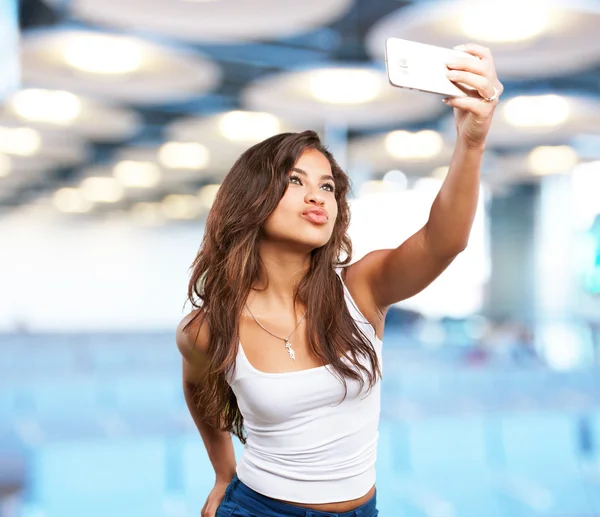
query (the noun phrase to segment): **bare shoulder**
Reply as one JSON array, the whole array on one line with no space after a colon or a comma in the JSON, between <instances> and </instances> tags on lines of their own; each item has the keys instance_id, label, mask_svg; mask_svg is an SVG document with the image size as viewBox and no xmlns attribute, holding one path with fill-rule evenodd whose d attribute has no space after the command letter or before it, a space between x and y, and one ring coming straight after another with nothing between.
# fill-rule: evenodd
<instances>
[{"instance_id":1,"label":"bare shoulder","mask_svg":"<svg viewBox=\"0 0 600 517\"><path fill-rule=\"evenodd\" d=\"M342 272L342 279L361 313L367 318L376 331L377 335L381 338L383 334L383 328L387 311L387 307L378 307L375 301L375 297L372 290L370 278L374 268L381 264L382 258L391 251L383 248L369 253L359 260L344 268Z\"/></svg>"},{"instance_id":2,"label":"bare shoulder","mask_svg":"<svg viewBox=\"0 0 600 517\"><path fill-rule=\"evenodd\" d=\"M209 334L205 319L200 309L195 309L185 316L179 324L176 330L176 340L179 351L186 359L193 355L196 352L206 352L208 346Z\"/></svg>"},{"instance_id":3,"label":"bare shoulder","mask_svg":"<svg viewBox=\"0 0 600 517\"><path fill-rule=\"evenodd\" d=\"M207 350L210 336L208 326L204 317L200 309L195 309L185 316L178 325L176 331L176 343L179 351L183 358L183 372L184 380L190 382L200 382L203 377L203 371L208 362Z\"/></svg>"}]
</instances>

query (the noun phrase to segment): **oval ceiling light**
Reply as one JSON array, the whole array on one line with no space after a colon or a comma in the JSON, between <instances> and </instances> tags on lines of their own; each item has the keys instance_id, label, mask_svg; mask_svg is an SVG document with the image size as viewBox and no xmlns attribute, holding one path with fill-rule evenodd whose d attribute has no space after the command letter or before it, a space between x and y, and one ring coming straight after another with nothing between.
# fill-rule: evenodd
<instances>
[{"instance_id":1,"label":"oval ceiling light","mask_svg":"<svg viewBox=\"0 0 600 517\"><path fill-rule=\"evenodd\" d=\"M179 185L184 185L204 180L214 173L212 160L208 172L205 167L195 167L195 165L203 165L205 159L201 156L202 161L198 160L194 152L189 151L195 147L187 147L191 142L186 142L181 139L175 139L157 147L154 142L141 142L130 147L122 146L115 152L108 166L114 171L114 167L121 162L133 162L137 164L148 164L143 167L160 169L160 182L152 187L129 189L125 193L128 199L134 198L138 201L145 201L150 197L154 198L153 192L161 191L176 192ZM182 148L175 146L164 146L173 143L186 145ZM87 175L104 175L108 172L90 173ZM182 153L176 152L183 149Z\"/></svg>"},{"instance_id":2,"label":"oval ceiling light","mask_svg":"<svg viewBox=\"0 0 600 517\"><path fill-rule=\"evenodd\" d=\"M381 177L392 169L398 169L409 178L417 176L429 176L433 168L448 164L451 158L453 150L450 138L447 143L437 131L426 130L415 132L404 130L397 130L389 132L354 137L350 140L348 146L348 162L352 167L357 166L374 179Z\"/></svg>"},{"instance_id":3,"label":"oval ceiling light","mask_svg":"<svg viewBox=\"0 0 600 517\"><path fill-rule=\"evenodd\" d=\"M124 195L123 188L119 182L114 178L108 177L90 177L83 180L80 187L83 197L89 201L103 203L115 203L121 200Z\"/></svg>"},{"instance_id":4,"label":"oval ceiling light","mask_svg":"<svg viewBox=\"0 0 600 517\"><path fill-rule=\"evenodd\" d=\"M391 35L400 38L447 48L472 41L492 48L495 64L499 77L505 80L544 77L555 77L589 68L596 64L600 58L600 47L597 43L597 36L600 23L600 11L597 0L446 0L413 2L383 17L372 26L366 36L366 48L371 57L383 63L385 58L385 40Z\"/></svg>"},{"instance_id":5,"label":"oval ceiling light","mask_svg":"<svg viewBox=\"0 0 600 517\"><path fill-rule=\"evenodd\" d=\"M279 133L288 132L297 132L306 129L305 125L293 124L286 120L264 112L253 112L241 110L235 110L204 116L195 116L179 118L166 126L164 133L167 140L173 142L191 144L196 143L196 151L190 144L190 155L196 155L195 159L189 162L190 168L176 170L179 178L182 172L187 171L190 179L213 182L219 182L232 167L237 157L251 145ZM209 156L205 167L190 167L194 165L202 165L204 161L204 147ZM173 158L180 162L186 151ZM177 147L170 146L165 149L177 149ZM169 174L165 178L175 175Z\"/></svg>"},{"instance_id":6,"label":"oval ceiling light","mask_svg":"<svg viewBox=\"0 0 600 517\"><path fill-rule=\"evenodd\" d=\"M280 123L277 118L269 113L245 111L232 111L222 115L219 121L219 128L222 135L232 141L249 142L258 142L276 134L280 131Z\"/></svg>"},{"instance_id":7,"label":"oval ceiling light","mask_svg":"<svg viewBox=\"0 0 600 517\"><path fill-rule=\"evenodd\" d=\"M168 125L166 131L167 137L174 141L201 142L209 151L211 159L210 167L212 168L221 159L224 152L230 152L239 154L238 150L244 150L248 143L256 143L281 132L287 132L302 131L303 127L293 125L268 112L244 110L234 110L215 114L209 116L180 118Z\"/></svg>"},{"instance_id":8,"label":"oval ceiling light","mask_svg":"<svg viewBox=\"0 0 600 517\"><path fill-rule=\"evenodd\" d=\"M31 128L21 127L0 127L0 152L22 156L30 156L37 153L41 146L41 138L39 133Z\"/></svg>"},{"instance_id":9,"label":"oval ceiling light","mask_svg":"<svg viewBox=\"0 0 600 517\"><path fill-rule=\"evenodd\" d=\"M439 154L442 150L444 146L444 142L440 134L432 130L424 130L413 133L403 130L397 130L387 134L385 138L385 147L389 154L400 159L423 160L431 158Z\"/></svg>"},{"instance_id":10,"label":"oval ceiling light","mask_svg":"<svg viewBox=\"0 0 600 517\"><path fill-rule=\"evenodd\" d=\"M502 112L505 120L513 126L526 128L545 127L557 126L565 122L568 118L570 113L568 101L561 96L552 94L537 96L520 96L509 99L502 107Z\"/></svg>"},{"instance_id":11,"label":"oval ceiling light","mask_svg":"<svg viewBox=\"0 0 600 517\"><path fill-rule=\"evenodd\" d=\"M58 90L54 91L34 88L22 90L16 93L11 99L12 106L17 115L24 119L35 122L45 122L57 124L68 124L73 122L81 113L81 103L78 97L70 92Z\"/></svg>"},{"instance_id":12,"label":"oval ceiling light","mask_svg":"<svg viewBox=\"0 0 600 517\"><path fill-rule=\"evenodd\" d=\"M501 100L496 109L496 115L493 119L486 142L489 148L499 147L506 148L531 148L541 145L558 145L571 142L575 137L600 134L600 127L598 123L600 116L600 98L594 95L554 94L544 94L540 95L522 95ZM451 114L440 122L440 131L449 141L455 137L456 133L454 118Z\"/></svg>"},{"instance_id":13,"label":"oval ceiling light","mask_svg":"<svg viewBox=\"0 0 600 517\"><path fill-rule=\"evenodd\" d=\"M389 124L399 124L429 119L442 113L445 109L438 96L392 87L389 83L385 71L370 66L358 65L349 65L344 67L318 67L274 74L262 77L249 84L241 95L242 105L252 110L268 112L299 124L311 126L335 123L350 128L365 128Z\"/></svg>"},{"instance_id":14,"label":"oval ceiling light","mask_svg":"<svg viewBox=\"0 0 600 517\"><path fill-rule=\"evenodd\" d=\"M67 213L87 213L92 209L93 204L90 200L85 198L80 190L75 188L62 188L57 190L52 197L52 203L59 211Z\"/></svg>"},{"instance_id":15,"label":"oval ceiling light","mask_svg":"<svg viewBox=\"0 0 600 517\"><path fill-rule=\"evenodd\" d=\"M165 222L166 218L162 210L160 203L144 202L138 202L133 205L130 211L131 218L138 224L145 226L154 226L163 224Z\"/></svg>"},{"instance_id":16,"label":"oval ceiling light","mask_svg":"<svg viewBox=\"0 0 600 517\"><path fill-rule=\"evenodd\" d=\"M77 166L89 159L89 149L85 141L76 135L65 135L59 131L43 132L21 127L6 127L0 126L0 156L6 154L10 156L10 173L3 181L3 188L11 185L18 188L31 186L50 187L55 178L51 172L56 169Z\"/></svg>"},{"instance_id":17,"label":"oval ceiling light","mask_svg":"<svg viewBox=\"0 0 600 517\"><path fill-rule=\"evenodd\" d=\"M201 211L200 202L196 196L188 194L172 194L165 197L162 202L162 210L165 216L171 219L188 220L196 219L200 215Z\"/></svg>"},{"instance_id":18,"label":"oval ceiling light","mask_svg":"<svg viewBox=\"0 0 600 517\"><path fill-rule=\"evenodd\" d=\"M87 95L96 99L110 99L138 105L186 101L212 91L220 81L222 71L214 62L196 50L186 49L179 45L153 41L137 37L59 27L48 30L30 31L21 38L22 83Z\"/></svg>"},{"instance_id":19,"label":"oval ceiling light","mask_svg":"<svg viewBox=\"0 0 600 517\"><path fill-rule=\"evenodd\" d=\"M541 146L537 147L530 152L528 156L528 164L531 172L535 175L545 175L569 172L578 162L578 156L575 150L569 146L564 145L560 146Z\"/></svg>"},{"instance_id":20,"label":"oval ceiling light","mask_svg":"<svg viewBox=\"0 0 600 517\"><path fill-rule=\"evenodd\" d=\"M71 18L85 20L96 25L111 26L200 43L230 43L285 38L304 33L325 26L342 17L353 5L352 0L303 0L300 5L278 0L223 0L217 1L195 0L137 0L133 1L113 0L69 0L66 7ZM45 0L65 8L64 0Z\"/></svg>"},{"instance_id":21,"label":"oval ceiling light","mask_svg":"<svg viewBox=\"0 0 600 517\"><path fill-rule=\"evenodd\" d=\"M369 70L339 68L341 69L330 69L318 70L313 73L309 80L309 87L312 94L317 100L327 103L338 104L359 104L373 101L380 94L382 87L379 75L373 71Z\"/></svg>"},{"instance_id":22,"label":"oval ceiling light","mask_svg":"<svg viewBox=\"0 0 600 517\"><path fill-rule=\"evenodd\" d=\"M94 74L119 75L133 72L141 68L143 61L143 51L140 43L128 37L102 34L98 33L81 33L77 37L69 39L64 42L63 54L66 63L78 70Z\"/></svg>"},{"instance_id":23,"label":"oval ceiling light","mask_svg":"<svg viewBox=\"0 0 600 517\"><path fill-rule=\"evenodd\" d=\"M145 162L129 160L123 160L114 165L113 170L114 177L125 187L136 188L151 188L155 186L160 182L161 172L158 166L151 162Z\"/></svg>"},{"instance_id":24,"label":"oval ceiling light","mask_svg":"<svg viewBox=\"0 0 600 517\"><path fill-rule=\"evenodd\" d=\"M467 37L484 42L497 43L516 42L531 39L540 35L547 29L550 23L550 11L547 0L503 0L499 1L487 0L483 2L470 0L462 6L459 21L461 30Z\"/></svg>"},{"instance_id":25,"label":"oval ceiling light","mask_svg":"<svg viewBox=\"0 0 600 517\"><path fill-rule=\"evenodd\" d=\"M80 96L64 90L54 90L35 88L28 88L15 92L5 103L0 122L9 125L13 125L25 122L32 127L47 131L59 129L61 133L68 131L72 134L92 140L114 142L133 136L141 124L141 117L132 110L95 99Z\"/></svg>"},{"instance_id":26,"label":"oval ceiling light","mask_svg":"<svg viewBox=\"0 0 600 517\"><path fill-rule=\"evenodd\" d=\"M178 169L202 169L206 168L209 162L210 154L207 147L197 142L178 142L173 141L164 143L158 151L158 158L162 165L169 168Z\"/></svg>"}]
</instances>

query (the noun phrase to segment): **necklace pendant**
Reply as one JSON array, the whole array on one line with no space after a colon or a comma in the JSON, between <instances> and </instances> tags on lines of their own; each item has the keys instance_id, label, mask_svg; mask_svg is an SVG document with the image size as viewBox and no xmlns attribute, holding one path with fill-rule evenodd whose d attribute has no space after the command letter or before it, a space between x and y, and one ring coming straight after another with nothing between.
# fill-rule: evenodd
<instances>
[{"instance_id":1,"label":"necklace pendant","mask_svg":"<svg viewBox=\"0 0 600 517\"><path fill-rule=\"evenodd\" d=\"M291 359L294 360L295 360L295 354L292 348L290 347L293 346L289 343L288 339L285 339L285 346L288 352Z\"/></svg>"}]
</instances>

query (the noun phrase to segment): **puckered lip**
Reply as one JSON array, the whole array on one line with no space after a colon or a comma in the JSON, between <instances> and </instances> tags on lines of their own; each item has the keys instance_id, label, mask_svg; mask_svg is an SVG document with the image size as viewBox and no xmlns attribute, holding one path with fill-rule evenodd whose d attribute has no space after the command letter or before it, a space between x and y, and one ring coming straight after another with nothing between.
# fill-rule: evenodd
<instances>
[{"instance_id":1,"label":"puckered lip","mask_svg":"<svg viewBox=\"0 0 600 517\"><path fill-rule=\"evenodd\" d=\"M319 208L308 208L302 212L302 215L314 214L320 216L324 216L328 218L328 214L326 210Z\"/></svg>"}]
</instances>

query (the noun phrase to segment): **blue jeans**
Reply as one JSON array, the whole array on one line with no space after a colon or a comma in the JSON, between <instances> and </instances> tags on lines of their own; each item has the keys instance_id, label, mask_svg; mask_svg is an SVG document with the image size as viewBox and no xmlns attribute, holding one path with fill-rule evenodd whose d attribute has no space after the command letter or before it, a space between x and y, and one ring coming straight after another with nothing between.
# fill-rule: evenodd
<instances>
[{"instance_id":1,"label":"blue jeans","mask_svg":"<svg viewBox=\"0 0 600 517\"><path fill-rule=\"evenodd\" d=\"M367 502L353 510L341 513L326 512L304 508L281 502L256 492L240 481L236 474L226 490L225 496L217 510L216 517L375 517L379 515L376 506L376 494Z\"/></svg>"}]
</instances>

